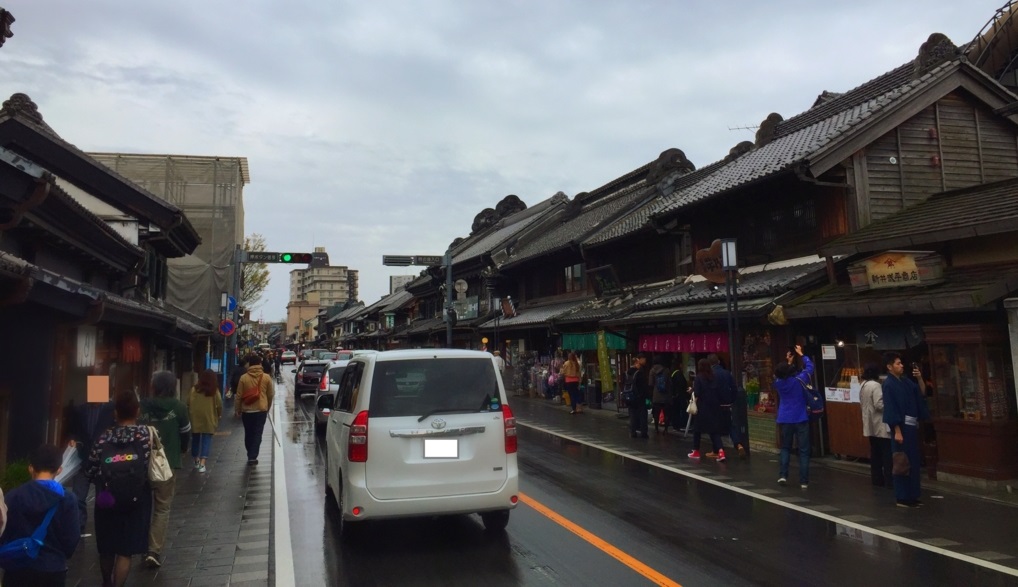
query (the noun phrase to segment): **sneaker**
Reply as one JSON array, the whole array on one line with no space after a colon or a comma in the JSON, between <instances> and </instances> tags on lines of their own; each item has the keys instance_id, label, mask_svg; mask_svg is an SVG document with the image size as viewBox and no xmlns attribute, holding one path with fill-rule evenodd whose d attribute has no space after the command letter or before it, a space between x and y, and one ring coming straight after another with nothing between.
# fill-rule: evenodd
<instances>
[{"instance_id":1,"label":"sneaker","mask_svg":"<svg viewBox=\"0 0 1018 587\"><path fill-rule=\"evenodd\" d=\"M724 462L726 459L726 457L723 449L719 449L718 453L717 454L717 462Z\"/></svg>"},{"instance_id":2,"label":"sneaker","mask_svg":"<svg viewBox=\"0 0 1018 587\"><path fill-rule=\"evenodd\" d=\"M801 484L801 489L806 490L804 489L808 489L808 484L804 483Z\"/></svg>"},{"instance_id":3,"label":"sneaker","mask_svg":"<svg viewBox=\"0 0 1018 587\"><path fill-rule=\"evenodd\" d=\"M738 444L736 447L738 454L739 458L741 459L745 459L746 457L746 451L745 447L741 444Z\"/></svg>"},{"instance_id":4,"label":"sneaker","mask_svg":"<svg viewBox=\"0 0 1018 587\"><path fill-rule=\"evenodd\" d=\"M161 566L163 560L160 554L154 552L150 552L145 556L145 561L146 565L152 568L157 568Z\"/></svg>"},{"instance_id":5,"label":"sneaker","mask_svg":"<svg viewBox=\"0 0 1018 587\"><path fill-rule=\"evenodd\" d=\"M202 464L199 464L197 468L197 472L200 473L205 473L206 471L206 466Z\"/></svg>"},{"instance_id":6,"label":"sneaker","mask_svg":"<svg viewBox=\"0 0 1018 587\"><path fill-rule=\"evenodd\" d=\"M693 459L700 459L701 455L699 451L694 449L695 450L693 450L687 454L687 457Z\"/></svg>"},{"instance_id":7,"label":"sneaker","mask_svg":"<svg viewBox=\"0 0 1018 587\"><path fill-rule=\"evenodd\" d=\"M897 507L908 508L917 508L919 507L916 503L907 501L902 501L900 500L896 502Z\"/></svg>"},{"instance_id":8,"label":"sneaker","mask_svg":"<svg viewBox=\"0 0 1018 587\"><path fill-rule=\"evenodd\" d=\"M918 499L913 502L916 508L917 507L922 507L925 505L923 501Z\"/></svg>"},{"instance_id":9,"label":"sneaker","mask_svg":"<svg viewBox=\"0 0 1018 587\"><path fill-rule=\"evenodd\" d=\"M256 459L251 459L247 461L247 464L250 466L256 465L258 464L258 460Z\"/></svg>"},{"instance_id":10,"label":"sneaker","mask_svg":"<svg viewBox=\"0 0 1018 587\"><path fill-rule=\"evenodd\" d=\"M195 458L193 462L195 468L199 467L201 463L200 459L196 458Z\"/></svg>"},{"instance_id":11,"label":"sneaker","mask_svg":"<svg viewBox=\"0 0 1018 587\"><path fill-rule=\"evenodd\" d=\"M784 477L780 477L777 482L778 482L778 484L783 486L787 484L787 479Z\"/></svg>"},{"instance_id":12,"label":"sneaker","mask_svg":"<svg viewBox=\"0 0 1018 587\"><path fill-rule=\"evenodd\" d=\"M718 458L718 453L713 452L709 452L704 455L705 457L710 459L714 459Z\"/></svg>"}]
</instances>

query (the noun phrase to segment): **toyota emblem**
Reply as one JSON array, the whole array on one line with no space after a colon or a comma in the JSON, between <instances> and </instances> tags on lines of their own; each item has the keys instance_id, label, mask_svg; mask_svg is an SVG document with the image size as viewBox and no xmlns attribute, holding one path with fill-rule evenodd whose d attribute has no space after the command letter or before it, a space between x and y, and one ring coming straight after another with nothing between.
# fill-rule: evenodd
<instances>
[{"instance_id":1,"label":"toyota emblem","mask_svg":"<svg viewBox=\"0 0 1018 587\"><path fill-rule=\"evenodd\" d=\"M447 425L446 421L440 418L436 418L431 422L431 426L435 429L443 429Z\"/></svg>"}]
</instances>

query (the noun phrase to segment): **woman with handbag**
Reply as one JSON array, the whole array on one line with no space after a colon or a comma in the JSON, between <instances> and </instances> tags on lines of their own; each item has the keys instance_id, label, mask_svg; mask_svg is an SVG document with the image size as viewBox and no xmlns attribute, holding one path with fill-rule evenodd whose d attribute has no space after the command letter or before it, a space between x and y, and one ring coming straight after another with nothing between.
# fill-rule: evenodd
<instances>
[{"instance_id":1,"label":"woman with handbag","mask_svg":"<svg viewBox=\"0 0 1018 587\"><path fill-rule=\"evenodd\" d=\"M133 556L148 552L150 524L152 511L152 489L148 479L148 470L154 439L151 427L139 424L140 402L136 392L132 388L117 393L114 400L115 424L102 433L94 444L86 464L86 475L96 486L94 513L95 535L103 586L122 586L126 582Z\"/></svg>"},{"instance_id":2,"label":"woman with handbag","mask_svg":"<svg viewBox=\"0 0 1018 587\"><path fill-rule=\"evenodd\" d=\"M797 443L799 459L799 480L802 489L807 489L809 481L810 435L809 417L806 394L811 388L811 379L814 369L811 359L803 354L802 345L796 345L794 349L803 366L801 370L797 370L793 362L780 363L775 370L775 380L774 385L779 397L778 411L776 421L780 428L781 446L779 460L779 484L786 485L789 474L790 453L794 439Z\"/></svg>"},{"instance_id":3,"label":"woman with handbag","mask_svg":"<svg viewBox=\"0 0 1018 587\"><path fill-rule=\"evenodd\" d=\"M257 465L263 431L268 412L272 405L275 385L271 377L266 376L262 366L261 358L254 352L245 357L247 372L239 379L237 395L235 399L235 415L242 418L245 432L245 445L249 465Z\"/></svg>"},{"instance_id":4,"label":"woman with handbag","mask_svg":"<svg viewBox=\"0 0 1018 587\"><path fill-rule=\"evenodd\" d=\"M575 352L570 352L566 361L562 367L560 373L564 380L565 390L569 394L571 409L570 414L582 413L582 403L579 390L580 386L581 368L577 356Z\"/></svg>"},{"instance_id":5,"label":"woman with handbag","mask_svg":"<svg viewBox=\"0 0 1018 587\"><path fill-rule=\"evenodd\" d=\"M219 387L217 374L212 369L206 369L200 374L197 384L191 389L188 400L188 406L192 429L193 439L191 451L195 469L198 473L205 473L213 435L217 429L223 410L223 405Z\"/></svg>"}]
</instances>

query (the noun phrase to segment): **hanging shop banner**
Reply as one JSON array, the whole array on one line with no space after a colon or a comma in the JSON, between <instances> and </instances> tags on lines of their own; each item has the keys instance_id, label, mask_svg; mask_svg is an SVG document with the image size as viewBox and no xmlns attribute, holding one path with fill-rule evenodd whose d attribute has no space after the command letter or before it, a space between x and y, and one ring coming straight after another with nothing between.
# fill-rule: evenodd
<instances>
[{"instance_id":1,"label":"hanging shop banner","mask_svg":"<svg viewBox=\"0 0 1018 587\"><path fill-rule=\"evenodd\" d=\"M729 352L729 341L726 333L683 333L681 334L653 334L641 335L639 341L639 348L640 352L685 353L698 353Z\"/></svg>"},{"instance_id":2,"label":"hanging shop banner","mask_svg":"<svg viewBox=\"0 0 1018 587\"><path fill-rule=\"evenodd\" d=\"M597 347L601 386L601 392L606 393L614 390L614 385L610 361L607 334L604 330L597 331Z\"/></svg>"},{"instance_id":3,"label":"hanging shop banner","mask_svg":"<svg viewBox=\"0 0 1018 587\"><path fill-rule=\"evenodd\" d=\"M96 355L97 333L97 328L93 326L84 325L77 328L77 358L76 365L79 367L91 367L95 365Z\"/></svg>"}]
</instances>

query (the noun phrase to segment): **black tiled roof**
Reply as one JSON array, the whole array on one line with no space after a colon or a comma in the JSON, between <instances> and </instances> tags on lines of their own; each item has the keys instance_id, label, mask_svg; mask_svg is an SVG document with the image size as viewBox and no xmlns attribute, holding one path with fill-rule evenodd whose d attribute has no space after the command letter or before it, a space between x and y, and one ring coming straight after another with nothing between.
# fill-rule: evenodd
<instances>
[{"instance_id":1,"label":"black tiled roof","mask_svg":"<svg viewBox=\"0 0 1018 587\"><path fill-rule=\"evenodd\" d=\"M779 266L769 270L766 265L757 270L751 270L740 274L737 292L739 296L755 297L778 296L795 287L803 281L819 277L825 272L826 262L820 260L788 266ZM705 281L699 281L691 283L682 283L674 286L657 296L637 304L638 309L642 309L709 302L713 300L724 300L724 285L719 285L717 291L712 288L712 283Z\"/></svg>"},{"instance_id":2,"label":"black tiled roof","mask_svg":"<svg viewBox=\"0 0 1018 587\"><path fill-rule=\"evenodd\" d=\"M530 259L560 250L580 241L593 230L603 223L615 217L627 208L633 206L647 196L648 190L655 190L656 186L648 186L641 180L636 183L625 187L620 190L595 199L589 203L583 205L579 215L561 222L548 224L545 231L537 237L522 244L512 252L509 258L502 266L507 267L516 265Z\"/></svg>"},{"instance_id":3,"label":"black tiled roof","mask_svg":"<svg viewBox=\"0 0 1018 587\"><path fill-rule=\"evenodd\" d=\"M573 310L560 315L554 318L555 324L571 324L583 322L594 322L624 315L633 311L639 303L653 298L672 288L673 283L647 286L637 291L632 291L616 296L593 300L589 304L578 307Z\"/></svg>"},{"instance_id":4,"label":"black tiled roof","mask_svg":"<svg viewBox=\"0 0 1018 587\"><path fill-rule=\"evenodd\" d=\"M950 74L964 66L973 71L979 71L957 60L938 65L916 81L905 75L906 66L902 66L846 93L840 97L817 106L778 125L775 138L770 142L747 153L722 166L695 183L660 199L660 204L652 212L652 216L664 215L696 202L781 172L788 171L837 140L855 132L878 113L920 89Z\"/></svg>"},{"instance_id":5,"label":"black tiled roof","mask_svg":"<svg viewBox=\"0 0 1018 587\"><path fill-rule=\"evenodd\" d=\"M453 257L453 264L463 262L491 252L499 246L543 218L563 196L559 196L558 200L553 196L535 205L502 219L497 224L495 229L483 234L473 242L465 243L465 247L456 252Z\"/></svg>"},{"instance_id":6,"label":"black tiled roof","mask_svg":"<svg viewBox=\"0 0 1018 587\"><path fill-rule=\"evenodd\" d=\"M550 320L573 309L591 303L590 298L580 300L576 299L537 306L519 308L517 316L509 317L500 317L498 323L500 329L505 329L534 326L546 323ZM493 318L480 325L481 328L493 327L496 322Z\"/></svg>"},{"instance_id":7,"label":"black tiled roof","mask_svg":"<svg viewBox=\"0 0 1018 587\"><path fill-rule=\"evenodd\" d=\"M823 254L849 254L915 247L971 237L1018 232L1018 178L936 194L926 200L850 234L833 241L822 247Z\"/></svg>"},{"instance_id":8,"label":"black tiled roof","mask_svg":"<svg viewBox=\"0 0 1018 587\"><path fill-rule=\"evenodd\" d=\"M971 311L995 309L997 300L1018 291L1018 264L946 269L944 283L926 287L883 288L854 293L849 285L828 286L805 296L785 306L785 315L790 318L806 318L822 316L845 317L884 316L895 316L907 312L915 314Z\"/></svg>"}]
</instances>

